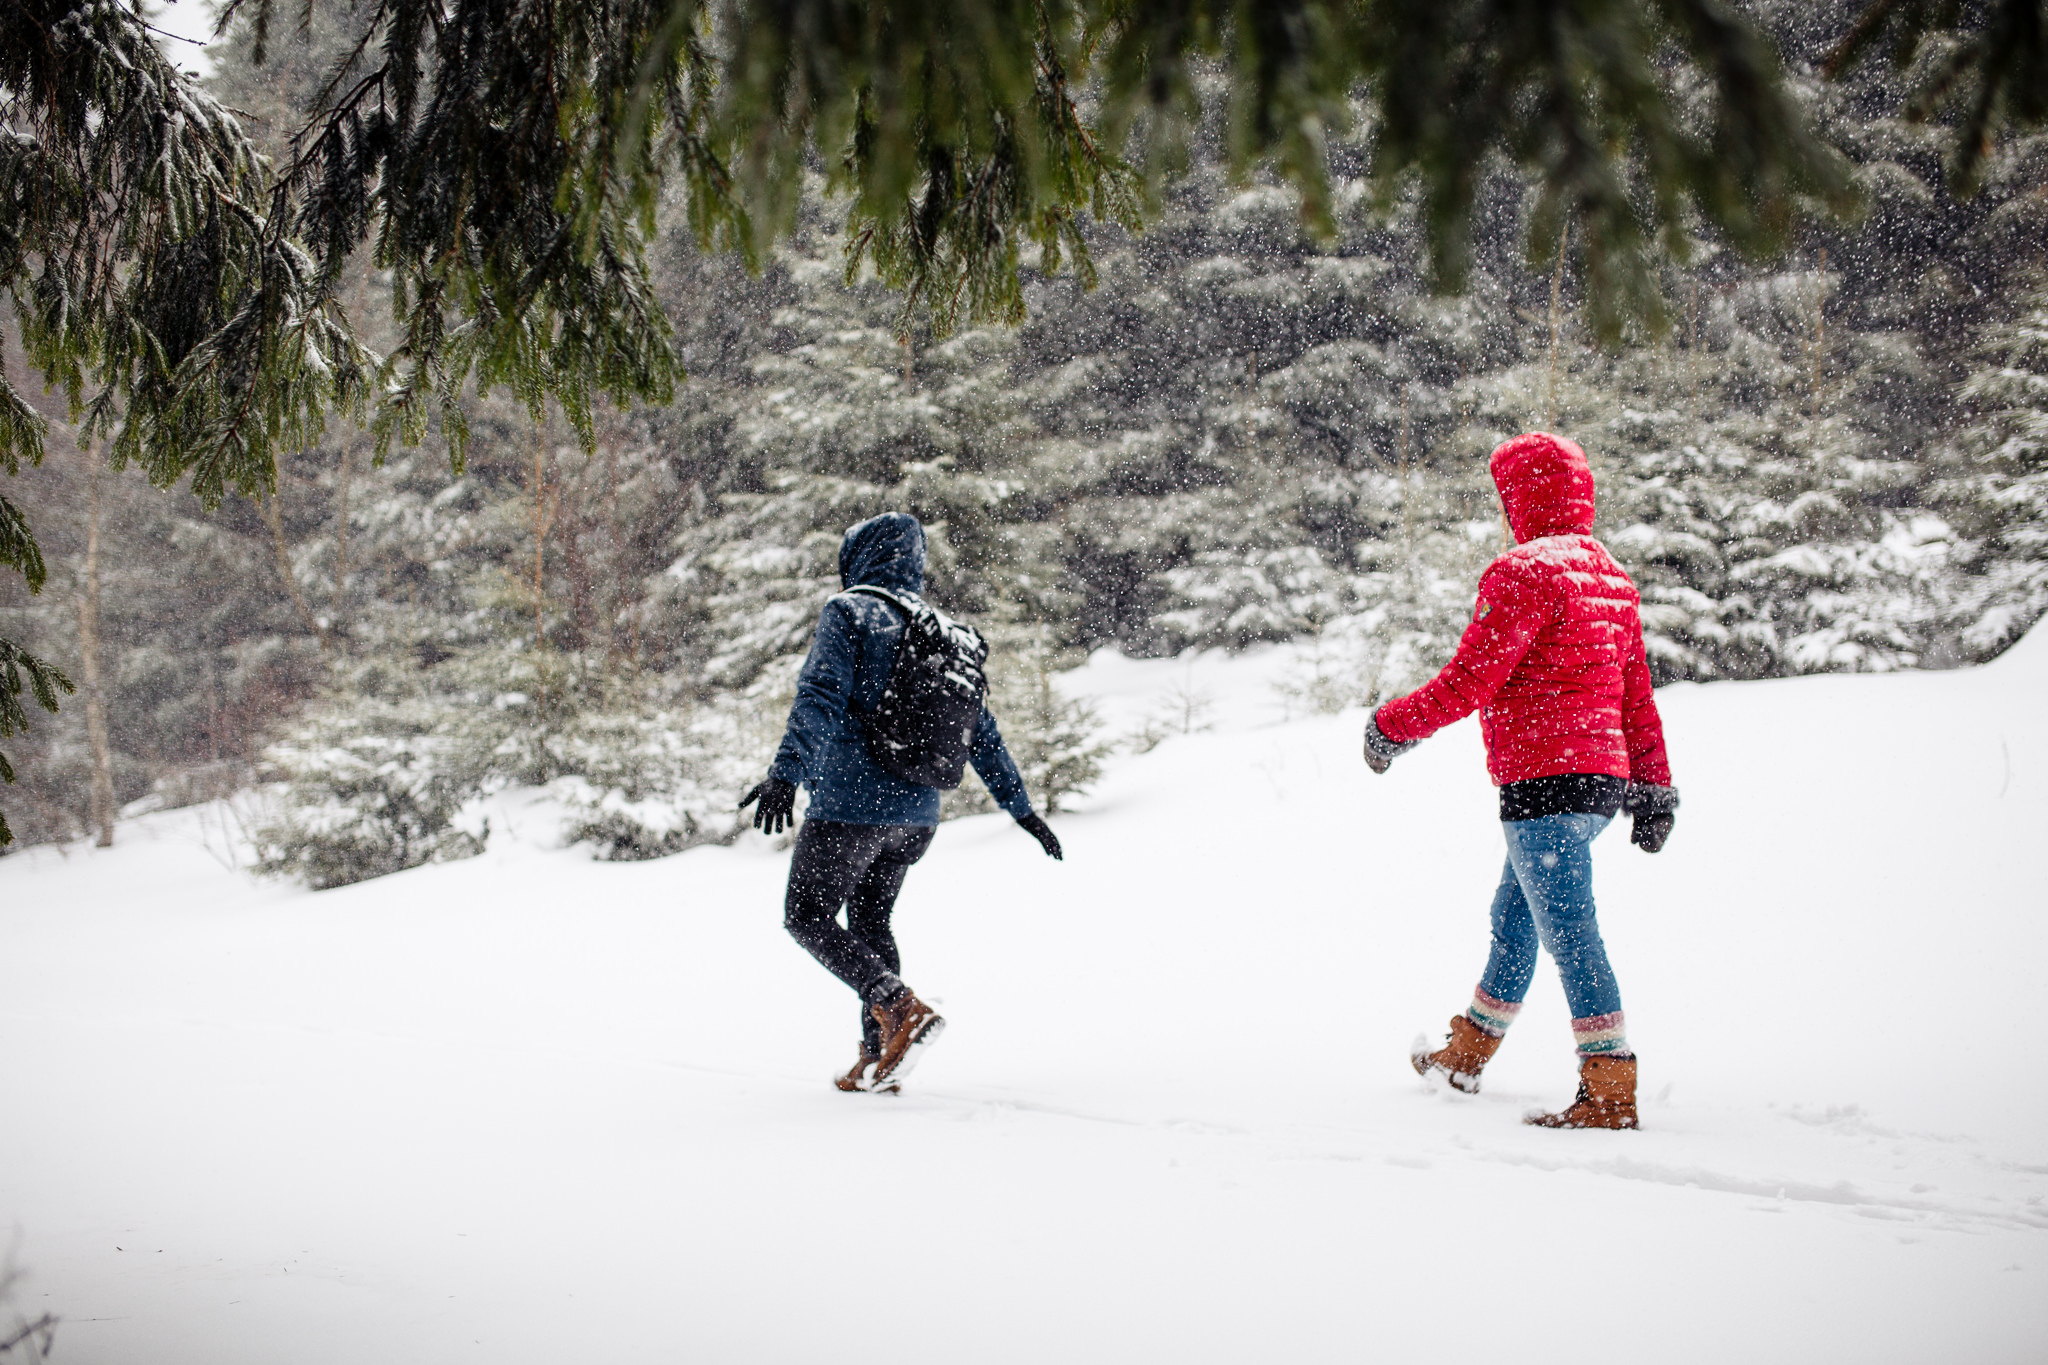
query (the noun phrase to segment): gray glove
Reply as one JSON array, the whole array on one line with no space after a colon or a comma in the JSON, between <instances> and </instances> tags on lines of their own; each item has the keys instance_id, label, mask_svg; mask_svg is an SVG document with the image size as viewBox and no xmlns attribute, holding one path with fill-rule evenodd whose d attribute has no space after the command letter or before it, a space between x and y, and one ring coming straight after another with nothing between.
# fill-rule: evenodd
<instances>
[{"instance_id":1,"label":"gray glove","mask_svg":"<svg viewBox=\"0 0 2048 1365\"><path fill-rule=\"evenodd\" d=\"M1377 710L1368 720L1364 733L1364 759L1370 769L1376 774L1383 774L1388 771L1394 758L1414 748L1420 741L1396 742L1388 738L1377 725Z\"/></svg>"}]
</instances>

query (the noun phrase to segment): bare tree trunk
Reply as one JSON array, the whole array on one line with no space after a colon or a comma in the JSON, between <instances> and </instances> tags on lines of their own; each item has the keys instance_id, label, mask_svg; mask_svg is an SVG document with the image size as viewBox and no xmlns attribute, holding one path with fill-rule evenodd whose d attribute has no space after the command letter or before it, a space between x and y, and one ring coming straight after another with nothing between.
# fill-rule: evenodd
<instances>
[{"instance_id":1,"label":"bare tree trunk","mask_svg":"<svg viewBox=\"0 0 2048 1365\"><path fill-rule=\"evenodd\" d=\"M532 582L536 650L545 648L544 624L545 592L544 581L544 554L546 542L554 519L554 509L550 504L546 475L546 436L544 428L536 428L534 444L533 486L533 515L534 547Z\"/></svg>"},{"instance_id":2,"label":"bare tree trunk","mask_svg":"<svg viewBox=\"0 0 2048 1365\"><path fill-rule=\"evenodd\" d=\"M1561 327L1561 297L1566 255L1570 234L1570 226L1568 222L1561 231L1551 287L1549 323L1550 331L1547 402L1544 426L1545 431L1554 429L1558 421L1558 388Z\"/></svg>"},{"instance_id":3,"label":"bare tree trunk","mask_svg":"<svg viewBox=\"0 0 2048 1365\"><path fill-rule=\"evenodd\" d=\"M558 527L561 533L557 542L558 576L566 586L568 632L565 642L572 652L593 649L598 631L599 574L591 568L592 551L608 532L608 526L597 510L606 497L595 485L599 470L595 457L587 457L573 476L558 472L554 493L552 527ZM613 652L607 645L607 662Z\"/></svg>"},{"instance_id":4,"label":"bare tree trunk","mask_svg":"<svg viewBox=\"0 0 2048 1365\"><path fill-rule=\"evenodd\" d=\"M323 652L330 648L329 629L316 616L298 583L291 564L277 496L273 494L262 501L263 514L272 534L279 575L291 598L307 625L314 633Z\"/></svg>"},{"instance_id":5,"label":"bare tree trunk","mask_svg":"<svg viewBox=\"0 0 2048 1365\"><path fill-rule=\"evenodd\" d=\"M551 505L546 477L546 427L538 424L534 431L533 504L534 553L532 572L533 609L535 630L534 645L537 663L537 715L548 716L548 673L546 665L544 556L548 536L553 523L556 507Z\"/></svg>"},{"instance_id":6,"label":"bare tree trunk","mask_svg":"<svg viewBox=\"0 0 2048 1365\"><path fill-rule=\"evenodd\" d=\"M1561 316L1562 286L1571 227L1568 221L1561 230L1551 284L1549 315L1549 343L1546 408L1543 424L1544 431L1554 431L1559 419L1558 389L1561 341ZM1512 549L1517 543L1503 506L1501 514L1502 544L1504 549Z\"/></svg>"},{"instance_id":7,"label":"bare tree trunk","mask_svg":"<svg viewBox=\"0 0 2048 1365\"><path fill-rule=\"evenodd\" d=\"M1815 328L1811 372L1811 399L1813 415L1820 416L1822 402L1823 367L1825 352L1825 326L1826 276L1828 257L1827 248L1822 247L1819 257L1819 268L1816 290Z\"/></svg>"},{"instance_id":8,"label":"bare tree trunk","mask_svg":"<svg viewBox=\"0 0 2048 1365\"><path fill-rule=\"evenodd\" d=\"M607 525L610 561L614 569L605 602L608 668L617 666L623 655L630 671L638 674L637 631L632 624L626 624L626 639L621 639L621 616L633 617L634 580L620 570L630 561L629 548L632 542L631 526L625 507L619 461L619 441L615 439L607 443L606 485L610 516Z\"/></svg>"},{"instance_id":9,"label":"bare tree trunk","mask_svg":"<svg viewBox=\"0 0 2048 1365\"><path fill-rule=\"evenodd\" d=\"M98 450L89 446L80 451L87 467L88 515L84 572L78 603L81 663L85 694L88 737L92 755L90 794L90 821L97 831L96 846L109 848L114 842L114 797L111 770L111 756L100 662L100 600L99 551L102 523L101 474Z\"/></svg>"},{"instance_id":10,"label":"bare tree trunk","mask_svg":"<svg viewBox=\"0 0 2048 1365\"><path fill-rule=\"evenodd\" d=\"M1401 523L1403 562L1411 585L1419 578L1414 555L1412 533L1410 471L1410 416L1411 384L1404 380L1402 389L1401 420L1398 445L1398 458L1401 495Z\"/></svg>"},{"instance_id":11,"label":"bare tree trunk","mask_svg":"<svg viewBox=\"0 0 2048 1365\"><path fill-rule=\"evenodd\" d=\"M560 554L562 572L568 581L570 617L574 625L575 648L587 650L593 646L598 630L597 588L585 547L593 524L588 518L578 515L565 522ZM608 657L616 652L608 647Z\"/></svg>"},{"instance_id":12,"label":"bare tree trunk","mask_svg":"<svg viewBox=\"0 0 2048 1365\"><path fill-rule=\"evenodd\" d=\"M1694 276L1690 281L1690 300L1688 308L1688 398L1692 408L1697 409L1699 390L1699 281Z\"/></svg>"},{"instance_id":13,"label":"bare tree trunk","mask_svg":"<svg viewBox=\"0 0 2048 1365\"><path fill-rule=\"evenodd\" d=\"M349 569L349 543L353 465L353 443L344 443L341 448L338 478L338 504L336 512L336 546L335 581L331 612L334 627L340 628L346 621L347 585Z\"/></svg>"}]
</instances>

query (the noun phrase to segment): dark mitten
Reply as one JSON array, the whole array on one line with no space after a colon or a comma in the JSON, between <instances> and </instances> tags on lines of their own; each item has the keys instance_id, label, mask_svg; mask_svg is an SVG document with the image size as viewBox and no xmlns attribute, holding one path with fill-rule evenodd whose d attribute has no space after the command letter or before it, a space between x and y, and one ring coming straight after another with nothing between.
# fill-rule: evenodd
<instances>
[{"instance_id":1,"label":"dark mitten","mask_svg":"<svg viewBox=\"0 0 2048 1365\"><path fill-rule=\"evenodd\" d=\"M1043 819L1034 812L1016 821L1022 828L1039 842L1048 856L1056 860L1063 860L1063 851L1058 839Z\"/></svg>"},{"instance_id":2,"label":"dark mitten","mask_svg":"<svg viewBox=\"0 0 2048 1365\"><path fill-rule=\"evenodd\" d=\"M1415 747L1419 741L1397 742L1388 738L1378 727L1376 711L1368 720L1364 734L1364 758L1369 768L1376 774L1383 774L1388 771L1394 758Z\"/></svg>"},{"instance_id":3,"label":"dark mitten","mask_svg":"<svg viewBox=\"0 0 2048 1365\"><path fill-rule=\"evenodd\" d=\"M1676 788L1631 782L1624 793L1623 810L1633 817L1631 842L1652 854L1658 852L1669 837L1675 822L1675 812L1679 804L1679 794Z\"/></svg>"},{"instance_id":4,"label":"dark mitten","mask_svg":"<svg viewBox=\"0 0 2048 1365\"><path fill-rule=\"evenodd\" d=\"M774 835L786 827L793 828L795 824L793 812L796 788L793 784L771 776L755 786L740 801L739 806L742 810L758 800L759 804L753 818L753 826Z\"/></svg>"},{"instance_id":5,"label":"dark mitten","mask_svg":"<svg viewBox=\"0 0 2048 1365\"><path fill-rule=\"evenodd\" d=\"M1672 813L1667 812L1662 814L1638 815L1633 818L1631 842L1648 852L1655 853L1661 849L1673 828L1676 816Z\"/></svg>"}]
</instances>

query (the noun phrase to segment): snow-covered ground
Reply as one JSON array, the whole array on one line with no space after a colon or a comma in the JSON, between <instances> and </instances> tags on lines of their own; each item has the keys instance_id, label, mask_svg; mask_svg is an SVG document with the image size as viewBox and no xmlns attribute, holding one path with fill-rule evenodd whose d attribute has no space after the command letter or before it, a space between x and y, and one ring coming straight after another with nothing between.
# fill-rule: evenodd
<instances>
[{"instance_id":1,"label":"snow-covered ground","mask_svg":"<svg viewBox=\"0 0 2048 1365\"><path fill-rule=\"evenodd\" d=\"M2038 1361L2048 1357L2048 1072L2037 1052L2048 935L2042 832L2048 821L2048 633L1980 671L1670 688L1660 694L1685 805L1668 850L1646 857L1617 825L1598 845L1599 898L1645 1080L1644 1132L1556 1133L1522 1127L1524 1109L1569 1100L1574 1076L1563 1000L1547 963L1481 1097L1428 1088L1407 1069L1408 1043L1461 1008L1480 967L1501 845L1471 723L1372 777L1357 758L1361 714L1284 721L1271 681L1286 654L1146 664L1102 656L1076 677L1125 726L1179 685L1214 695L1216 727L1116 761L1082 812L1055 819L1069 857L1055 865L1000 816L947 826L898 911L909 979L953 1025L901 1099L839 1095L826 1081L853 1054L855 1003L780 932L785 853L763 839L638 866L552 848L546 811L502 805L486 856L316 895L230 871L216 815L184 811L126 822L113 851L39 850L0 863L0 1222L28 1275L0 1314L59 1312L58 1361L188 1363L1461 1360Z\"/></svg>"}]
</instances>

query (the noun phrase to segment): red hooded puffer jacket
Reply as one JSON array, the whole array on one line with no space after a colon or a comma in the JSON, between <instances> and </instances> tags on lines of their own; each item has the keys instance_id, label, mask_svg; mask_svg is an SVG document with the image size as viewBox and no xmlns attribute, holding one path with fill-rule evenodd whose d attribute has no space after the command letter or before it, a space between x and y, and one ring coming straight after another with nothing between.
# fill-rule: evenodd
<instances>
[{"instance_id":1,"label":"red hooded puffer jacket","mask_svg":"<svg viewBox=\"0 0 2048 1365\"><path fill-rule=\"evenodd\" d=\"M1605 774L1663 787L1672 782L1645 658L1637 589L1601 543L1589 534L1594 520L1594 483L1584 452L1570 440L1534 432L1514 438L1495 450L1490 466L1518 546L1496 558L1481 578L1475 614L1454 656L1434 680L1376 712L1380 732L1398 744L1423 738L1479 709L1491 774L1496 786L1561 774Z\"/></svg>"}]
</instances>

